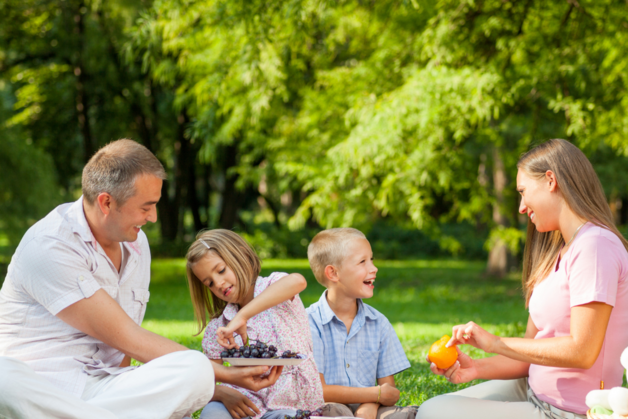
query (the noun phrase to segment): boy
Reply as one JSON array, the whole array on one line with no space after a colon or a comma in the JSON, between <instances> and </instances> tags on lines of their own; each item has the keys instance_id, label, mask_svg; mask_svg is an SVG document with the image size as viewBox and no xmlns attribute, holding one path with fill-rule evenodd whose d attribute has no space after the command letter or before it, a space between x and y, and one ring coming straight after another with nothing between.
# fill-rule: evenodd
<instances>
[{"instance_id":1,"label":"boy","mask_svg":"<svg viewBox=\"0 0 628 419\"><path fill-rule=\"evenodd\" d=\"M323 410L323 416L352 416L370 419L413 419L417 411L414 407L394 407L400 395L395 386L394 375L411 366L389 321L375 309L363 303L362 299L372 297L377 269L374 265L371 247L364 234L354 228L337 228L322 231L315 236L308 247L308 259L317 281L327 288L319 300L307 309L313 341L315 362L320 373L326 405Z\"/></svg>"}]
</instances>

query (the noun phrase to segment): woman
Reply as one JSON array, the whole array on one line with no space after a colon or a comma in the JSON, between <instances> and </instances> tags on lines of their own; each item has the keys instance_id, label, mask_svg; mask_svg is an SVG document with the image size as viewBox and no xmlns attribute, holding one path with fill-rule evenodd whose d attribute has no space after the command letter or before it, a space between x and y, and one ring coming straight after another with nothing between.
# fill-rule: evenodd
<instances>
[{"instance_id":1,"label":"woman","mask_svg":"<svg viewBox=\"0 0 628 419\"><path fill-rule=\"evenodd\" d=\"M468 344L498 356L475 360L459 351L459 360L446 371L431 365L432 372L445 376L448 381L456 384L478 379L493 380L453 393L439 396L425 402L419 409L417 418L584 418L586 413L585 397L590 390L621 385L623 372L619 356L628 343L628 243L615 226L600 183L589 161L579 149L565 140L551 140L527 152L518 162L517 189L521 196L520 213L528 215L529 221L523 267L523 280L529 316L525 338L501 338L491 334L472 322L454 327L449 345Z\"/></svg>"}]
</instances>

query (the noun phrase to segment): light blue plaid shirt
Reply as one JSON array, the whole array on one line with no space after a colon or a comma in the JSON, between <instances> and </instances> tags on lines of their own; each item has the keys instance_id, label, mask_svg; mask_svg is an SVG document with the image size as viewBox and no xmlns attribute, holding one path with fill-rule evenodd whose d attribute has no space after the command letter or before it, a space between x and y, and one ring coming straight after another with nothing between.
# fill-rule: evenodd
<instances>
[{"instance_id":1,"label":"light blue plaid shirt","mask_svg":"<svg viewBox=\"0 0 628 419\"><path fill-rule=\"evenodd\" d=\"M396 374L411 366L392 326L386 317L373 308L358 299L358 310L348 335L345 324L337 317L328 304L325 290L319 300L306 309L309 319L312 336L315 362L320 373L324 374L325 384L355 387L368 387L377 385L376 379Z\"/></svg>"}]
</instances>

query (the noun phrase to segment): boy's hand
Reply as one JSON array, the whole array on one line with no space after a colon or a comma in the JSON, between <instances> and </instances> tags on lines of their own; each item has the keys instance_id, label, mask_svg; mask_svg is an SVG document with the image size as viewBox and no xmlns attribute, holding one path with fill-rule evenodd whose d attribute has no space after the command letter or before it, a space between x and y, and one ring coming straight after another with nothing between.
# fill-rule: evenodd
<instances>
[{"instance_id":1,"label":"boy's hand","mask_svg":"<svg viewBox=\"0 0 628 419\"><path fill-rule=\"evenodd\" d=\"M235 333L241 336L243 344L246 345L248 337L247 334L247 320L242 316L237 315L226 325L228 326L218 328L216 332L217 336L217 340L220 345L228 349L234 348L234 347L238 348L240 346L235 342L234 333Z\"/></svg>"},{"instance_id":2,"label":"boy's hand","mask_svg":"<svg viewBox=\"0 0 628 419\"><path fill-rule=\"evenodd\" d=\"M379 403L362 403L355 412L354 416L358 418L369 419L376 419L378 410L380 405Z\"/></svg>"},{"instance_id":3,"label":"boy's hand","mask_svg":"<svg viewBox=\"0 0 628 419\"><path fill-rule=\"evenodd\" d=\"M248 398L236 390L222 386L216 386L216 393L213 400L222 402L233 418L238 419L249 417L253 417L260 413L260 412L256 405Z\"/></svg>"},{"instance_id":4,"label":"boy's hand","mask_svg":"<svg viewBox=\"0 0 628 419\"><path fill-rule=\"evenodd\" d=\"M379 404L386 406L391 406L396 404L400 397L400 391L395 387L387 383L385 383L380 386L381 390L381 394L379 400Z\"/></svg>"}]
</instances>

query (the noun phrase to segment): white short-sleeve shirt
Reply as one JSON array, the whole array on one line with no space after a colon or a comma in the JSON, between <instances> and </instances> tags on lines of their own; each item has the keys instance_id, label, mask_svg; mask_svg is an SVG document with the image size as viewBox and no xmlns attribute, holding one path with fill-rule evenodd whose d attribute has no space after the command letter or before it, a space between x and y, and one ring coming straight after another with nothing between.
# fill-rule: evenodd
<instances>
[{"instance_id":1,"label":"white short-sleeve shirt","mask_svg":"<svg viewBox=\"0 0 628 419\"><path fill-rule=\"evenodd\" d=\"M22 239L12 258L5 281L0 291L0 356L13 357L24 362L59 388L77 396L81 396L88 375L116 374L126 370L118 367L124 356L121 352L74 328L59 319L56 314L81 299L88 298L102 287L138 325L142 322L149 296L150 266L150 252L145 234L141 231L136 242L122 244L123 261L120 273L95 239L85 218L82 197L77 202L60 205L29 229Z\"/></svg>"}]
</instances>

